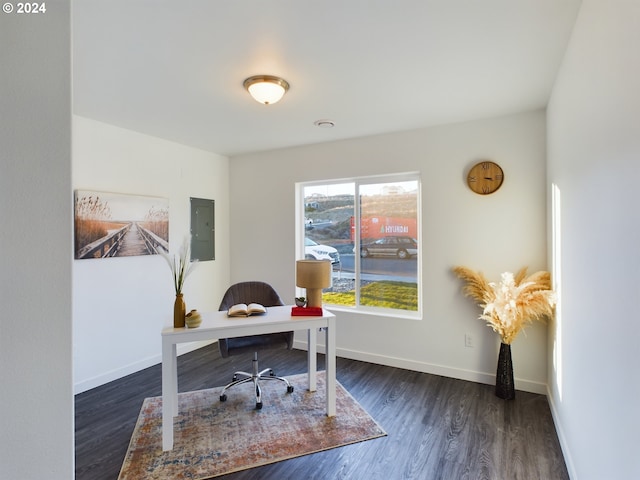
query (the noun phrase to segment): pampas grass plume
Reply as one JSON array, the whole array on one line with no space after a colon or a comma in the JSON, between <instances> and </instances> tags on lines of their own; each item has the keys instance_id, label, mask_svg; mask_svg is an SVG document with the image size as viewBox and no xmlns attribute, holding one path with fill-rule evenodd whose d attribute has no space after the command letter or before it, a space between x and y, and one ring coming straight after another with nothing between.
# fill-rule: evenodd
<instances>
[{"instance_id":1,"label":"pampas grass plume","mask_svg":"<svg viewBox=\"0 0 640 480\"><path fill-rule=\"evenodd\" d=\"M501 283L489 282L483 274L463 266L455 266L452 271L464 282L463 294L476 300L483 311L479 318L485 320L490 327L500 335L503 343L510 344L525 325L536 320L543 321L553 316L556 301L555 293L551 289L551 278L549 272L539 271L527 276L527 267L522 268L515 274L508 272L501 274Z\"/></svg>"}]
</instances>

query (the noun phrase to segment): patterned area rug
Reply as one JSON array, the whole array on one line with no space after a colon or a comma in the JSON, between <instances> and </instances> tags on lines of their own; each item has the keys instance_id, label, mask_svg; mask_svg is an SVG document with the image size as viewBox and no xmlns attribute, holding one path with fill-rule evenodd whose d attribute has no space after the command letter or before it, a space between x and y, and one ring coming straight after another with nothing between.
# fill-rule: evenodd
<instances>
[{"instance_id":1,"label":"patterned area rug","mask_svg":"<svg viewBox=\"0 0 640 480\"><path fill-rule=\"evenodd\" d=\"M341 385L337 385L337 416L326 417L324 372L318 372L318 392L308 392L306 374L287 377L295 391L287 395L285 385L278 382L266 383L262 389L263 409L256 410L252 383L243 384L228 391L228 400L224 403L219 400L221 387L199 391L179 394L179 415L174 418L174 449L167 452L162 452L161 413L162 397L147 398L144 402L118 480L139 480L150 479L161 480L191 479L200 480L384 436L385 432Z\"/></svg>"}]
</instances>

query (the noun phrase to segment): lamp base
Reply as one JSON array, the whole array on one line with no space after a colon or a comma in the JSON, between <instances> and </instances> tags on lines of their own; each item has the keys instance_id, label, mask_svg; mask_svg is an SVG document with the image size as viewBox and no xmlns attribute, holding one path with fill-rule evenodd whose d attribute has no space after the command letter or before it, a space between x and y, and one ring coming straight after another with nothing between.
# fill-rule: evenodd
<instances>
[{"instance_id":1,"label":"lamp base","mask_svg":"<svg viewBox=\"0 0 640 480\"><path fill-rule=\"evenodd\" d=\"M322 307L322 289L318 288L306 288L307 302L307 307L311 307L320 308Z\"/></svg>"}]
</instances>

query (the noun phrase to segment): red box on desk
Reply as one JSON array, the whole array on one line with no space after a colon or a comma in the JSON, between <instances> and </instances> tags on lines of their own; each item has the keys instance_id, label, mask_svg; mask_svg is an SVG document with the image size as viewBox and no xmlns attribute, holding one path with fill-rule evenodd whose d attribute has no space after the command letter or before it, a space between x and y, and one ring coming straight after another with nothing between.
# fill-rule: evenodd
<instances>
[{"instance_id":1,"label":"red box on desk","mask_svg":"<svg viewBox=\"0 0 640 480\"><path fill-rule=\"evenodd\" d=\"M291 310L291 316L323 316L323 311L322 307L302 307L294 306Z\"/></svg>"}]
</instances>

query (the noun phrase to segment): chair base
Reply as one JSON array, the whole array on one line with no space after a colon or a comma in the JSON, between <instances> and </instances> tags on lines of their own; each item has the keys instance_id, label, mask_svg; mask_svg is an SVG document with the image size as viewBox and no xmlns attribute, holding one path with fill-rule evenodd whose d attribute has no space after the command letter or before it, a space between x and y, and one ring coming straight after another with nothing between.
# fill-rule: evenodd
<instances>
[{"instance_id":1,"label":"chair base","mask_svg":"<svg viewBox=\"0 0 640 480\"><path fill-rule=\"evenodd\" d=\"M269 368L259 371L257 353L256 352L252 361L252 373L242 371L238 371L234 373L232 382L225 386L222 390L220 396L220 401L223 402L227 400L226 391L233 386L245 383L252 382L254 383L255 394L256 398L256 409L261 409L263 404L262 403L260 383L261 380L276 380L285 383L287 387L287 393L292 393L294 389L290 384L286 378L275 376L273 370Z\"/></svg>"}]
</instances>

